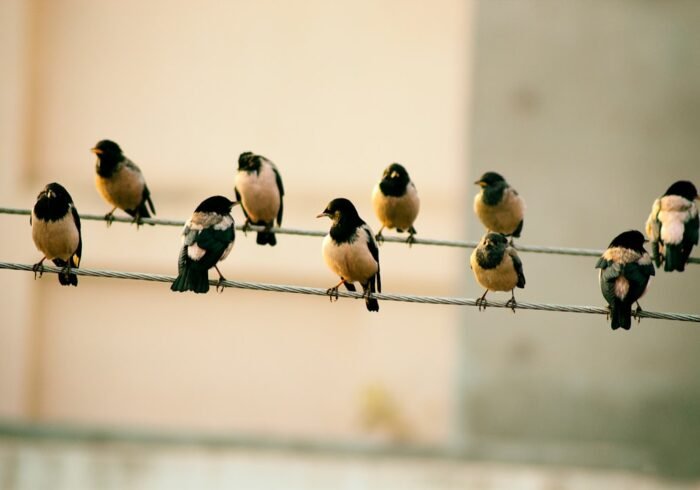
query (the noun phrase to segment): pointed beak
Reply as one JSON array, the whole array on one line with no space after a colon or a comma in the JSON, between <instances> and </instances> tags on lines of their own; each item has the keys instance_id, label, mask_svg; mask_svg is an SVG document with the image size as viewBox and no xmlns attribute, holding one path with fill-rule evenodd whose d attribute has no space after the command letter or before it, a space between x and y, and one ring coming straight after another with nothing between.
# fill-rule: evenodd
<instances>
[{"instance_id":1,"label":"pointed beak","mask_svg":"<svg viewBox=\"0 0 700 490\"><path fill-rule=\"evenodd\" d=\"M329 217L330 217L330 214L329 214L325 211L316 216L316 218Z\"/></svg>"},{"instance_id":2,"label":"pointed beak","mask_svg":"<svg viewBox=\"0 0 700 490\"><path fill-rule=\"evenodd\" d=\"M477 185L481 186L483 183L483 181L479 180L478 180L473 183L476 185Z\"/></svg>"},{"instance_id":3,"label":"pointed beak","mask_svg":"<svg viewBox=\"0 0 700 490\"><path fill-rule=\"evenodd\" d=\"M46 197L50 198L51 199L55 197L55 193L51 190L50 189L46 191Z\"/></svg>"},{"instance_id":4,"label":"pointed beak","mask_svg":"<svg viewBox=\"0 0 700 490\"><path fill-rule=\"evenodd\" d=\"M90 151L97 155L100 155L104 152L100 149L96 148L91 148L91 150Z\"/></svg>"},{"instance_id":5,"label":"pointed beak","mask_svg":"<svg viewBox=\"0 0 700 490\"><path fill-rule=\"evenodd\" d=\"M394 178L400 177L399 176L398 172L394 171L391 172L389 177L393 179Z\"/></svg>"},{"instance_id":6,"label":"pointed beak","mask_svg":"<svg viewBox=\"0 0 700 490\"><path fill-rule=\"evenodd\" d=\"M232 208L238 205L240 205L240 202L238 201L233 201L232 200L231 205Z\"/></svg>"}]
</instances>

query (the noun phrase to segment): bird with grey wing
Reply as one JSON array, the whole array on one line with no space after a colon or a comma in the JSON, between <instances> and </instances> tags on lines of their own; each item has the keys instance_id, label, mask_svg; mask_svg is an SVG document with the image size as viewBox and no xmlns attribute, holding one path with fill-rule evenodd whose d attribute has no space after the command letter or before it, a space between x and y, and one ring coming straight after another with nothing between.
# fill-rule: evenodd
<instances>
[{"instance_id":1,"label":"bird with grey wing","mask_svg":"<svg viewBox=\"0 0 700 490\"><path fill-rule=\"evenodd\" d=\"M57 267L62 267L62 271L58 275L60 284L66 286L72 285L77 287L78 277L70 271L79 267L82 253L82 242L80 218L70 195L64 187L57 183L49 183L39 194L30 217L30 223L32 227L32 238L38 250L43 253L43 258L33 266L33 272L41 277L43 270L43 262L47 259L52 260Z\"/></svg>"},{"instance_id":2,"label":"bird with grey wing","mask_svg":"<svg viewBox=\"0 0 700 490\"><path fill-rule=\"evenodd\" d=\"M233 246L235 238L235 225L234 220L230 213L232 208L238 202L233 202L223 196L212 196L201 202L185 225L182 234L182 246L178 260L178 276L171 286L171 290L178 292L192 291L196 293L206 293L209 289L208 272L213 266L219 275L219 280L216 286L217 291L223 291L221 284L225 279L216 263L223 261L229 254Z\"/></svg>"},{"instance_id":3,"label":"bird with grey wing","mask_svg":"<svg viewBox=\"0 0 700 490\"><path fill-rule=\"evenodd\" d=\"M318 217L328 217L333 221L329 233L325 237L322 244L322 254L325 261L330 270L340 277L340 282L326 291L332 300L338 298L338 287L343 284L350 291L356 291L353 282L359 282L362 287L367 309L371 311L379 311L379 305L377 299L373 297L372 293L381 292L381 283L378 248L371 229L360 217L351 201L343 198L337 198L332 200Z\"/></svg>"},{"instance_id":4,"label":"bird with grey wing","mask_svg":"<svg viewBox=\"0 0 700 490\"><path fill-rule=\"evenodd\" d=\"M525 205L523 200L516 190L511 187L501 175L495 172L485 172L475 184L481 186L481 191L474 198L474 210L477 216L488 231L499 233L515 238L520 237L523 228Z\"/></svg>"},{"instance_id":5,"label":"bird with grey wing","mask_svg":"<svg viewBox=\"0 0 700 490\"><path fill-rule=\"evenodd\" d=\"M503 234L490 232L483 236L478 245L471 254L470 264L477 282L487 290L476 302L479 310L486 309L487 304L486 295L489 291L511 291L511 299L506 303L514 312L517 305L514 295L514 288L525 288L525 278L522 263L515 249L509 245L507 237Z\"/></svg>"},{"instance_id":6,"label":"bird with grey wing","mask_svg":"<svg viewBox=\"0 0 700 490\"><path fill-rule=\"evenodd\" d=\"M250 152L244 152L239 156L237 173L235 179L235 190L236 198L240 203L246 219L243 229L247 231L251 224L264 226L265 230L257 233L256 243L262 245L276 246L276 235L270 231L276 219L278 227L282 225L284 188L280 174L275 164L263 156L254 154Z\"/></svg>"},{"instance_id":7,"label":"bird with grey wing","mask_svg":"<svg viewBox=\"0 0 700 490\"><path fill-rule=\"evenodd\" d=\"M650 256L644 248L645 238L643 234L635 229L621 233L614 238L597 262L595 267L599 269L599 280L602 294L609 306L612 330L616 330L621 327L626 330L631 329L632 305L636 302L638 311L642 311L638 301L645 292L651 277L655 275L654 267Z\"/></svg>"},{"instance_id":8,"label":"bird with grey wing","mask_svg":"<svg viewBox=\"0 0 700 490\"><path fill-rule=\"evenodd\" d=\"M103 198L113 208L105 216L108 226L112 223L114 213L118 208L123 210L134 218L134 222L139 226L142 219L151 217L151 213L155 216L155 210L148 187L140 168L124 155L119 145L111 140L101 140L91 151L97 155L95 183L98 191Z\"/></svg>"},{"instance_id":9,"label":"bird with grey wing","mask_svg":"<svg viewBox=\"0 0 700 490\"><path fill-rule=\"evenodd\" d=\"M393 163L384 170L381 181L375 185L372 194L372 202L375 213L381 223L381 227L375 237L378 243L384 242L382 232L384 228L393 229L400 233L407 231L409 235L406 241L410 247L415 241L416 230L413 225L420 208L420 202L415 185L411 180L408 173L404 167L398 163Z\"/></svg>"},{"instance_id":10,"label":"bird with grey wing","mask_svg":"<svg viewBox=\"0 0 700 490\"><path fill-rule=\"evenodd\" d=\"M654 201L651 212L646 223L646 232L651 242L652 255L658 268L663 262L665 271L683 271L694 246L698 244L700 232L700 221L696 202L699 198L697 188L689 181L677 181L668 188L664 195Z\"/></svg>"}]
</instances>

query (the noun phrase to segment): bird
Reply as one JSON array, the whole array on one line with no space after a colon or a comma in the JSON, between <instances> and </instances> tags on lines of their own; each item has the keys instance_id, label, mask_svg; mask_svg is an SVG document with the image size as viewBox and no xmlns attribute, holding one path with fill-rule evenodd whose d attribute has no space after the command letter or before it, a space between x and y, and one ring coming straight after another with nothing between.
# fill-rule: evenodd
<instances>
[{"instance_id":1,"label":"bird","mask_svg":"<svg viewBox=\"0 0 700 490\"><path fill-rule=\"evenodd\" d=\"M239 203L220 195L216 195L206 199L199 204L190 219L186 222L182 234L182 246L178 260L178 276L171 286L171 290L177 292L192 291L196 293L205 293L209 291L208 272L211 267L215 268L220 277L216 287L216 291L223 290L222 282L226 280L218 268L217 263L224 260L229 254L234 244L235 236L235 223L231 214L232 207Z\"/></svg>"},{"instance_id":2,"label":"bird","mask_svg":"<svg viewBox=\"0 0 700 490\"><path fill-rule=\"evenodd\" d=\"M420 209L420 200L415 186L405 168L400 163L393 163L384 170L381 181L374 186L372 194L372 202L375 213L381 223L381 227L375 238L380 245L383 241L382 232L384 228L395 229L400 233L407 231L409 235L406 241L410 247L415 241L416 230L413 225Z\"/></svg>"},{"instance_id":3,"label":"bird","mask_svg":"<svg viewBox=\"0 0 700 490\"><path fill-rule=\"evenodd\" d=\"M525 205L523 200L516 190L511 187L501 175L495 172L485 172L475 184L481 186L481 190L474 198L474 210L477 216L488 231L504 234L511 237L511 243L513 237L519 238L523 228Z\"/></svg>"},{"instance_id":4,"label":"bird","mask_svg":"<svg viewBox=\"0 0 700 490\"><path fill-rule=\"evenodd\" d=\"M240 203L246 219L243 229L247 231L251 224L264 226L266 230L257 232L256 244L276 246L276 235L269 231L276 219L278 226L282 225L284 188L280 174L275 164L263 156L248 152L244 152L239 156L237 173L235 179L235 189L236 199Z\"/></svg>"},{"instance_id":5,"label":"bird","mask_svg":"<svg viewBox=\"0 0 700 490\"><path fill-rule=\"evenodd\" d=\"M614 238L597 262L595 267L599 269L599 280L602 294L609 305L611 324L613 331L621 327L626 330L631 329L632 304L637 302L637 311L635 315L641 310L638 301L647 288L651 276L655 275L654 265L650 256L644 248L645 238L643 234L636 230L630 230L622 233Z\"/></svg>"},{"instance_id":6,"label":"bird","mask_svg":"<svg viewBox=\"0 0 700 490\"><path fill-rule=\"evenodd\" d=\"M698 245L700 222L696 200L700 199L696 188L690 181L677 181L668 188L664 195L654 201L651 212L646 223L646 232L651 242L652 255L657 268L663 261L665 271L684 271L685 267L694 245Z\"/></svg>"},{"instance_id":7,"label":"bird","mask_svg":"<svg viewBox=\"0 0 700 490\"><path fill-rule=\"evenodd\" d=\"M33 265L33 272L41 277L43 273L43 262L47 259L52 260L55 265L63 268L58 275L60 284L66 286L72 285L77 287L78 281L77 275L71 272L73 268L79 268L82 252L82 242L80 218L70 195L66 189L58 183L54 182L48 184L38 195L30 217L30 222L32 229L32 238L38 250L43 254L43 258L37 263Z\"/></svg>"},{"instance_id":8,"label":"bird","mask_svg":"<svg viewBox=\"0 0 700 490\"><path fill-rule=\"evenodd\" d=\"M156 214L149 190L142 173L138 166L123 154L122 150L118 144L110 140L100 140L91 151L97 155L95 183L98 191L107 203L114 207L105 216L108 227L113 220L113 215L117 208L121 209L133 217L137 227L141 224L142 218L148 218Z\"/></svg>"},{"instance_id":9,"label":"bird","mask_svg":"<svg viewBox=\"0 0 700 490\"><path fill-rule=\"evenodd\" d=\"M521 261L515 249L509 245L506 235L499 233L489 232L483 236L478 245L471 254L470 261L471 268L478 283L487 290L476 302L480 312L487 307L486 294L490 291L510 291L512 295L506 306L510 306L514 313L517 305L514 295L514 288L524 288L526 282Z\"/></svg>"},{"instance_id":10,"label":"bird","mask_svg":"<svg viewBox=\"0 0 700 490\"><path fill-rule=\"evenodd\" d=\"M328 267L340 277L340 282L326 291L332 301L338 298L338 288L342 283L350 291L356 291L353 282L359 282L362 287L367 309L372 312L380 311L377 299L372 297L372 293L377 292L381 293L381 282L378 247L371 229L361 218L352 202L344 198L336 198L329 202L323 212L319 214L317 218L328 217L333 221L329 232L325 237L322 244L322 255Z\"/></svg>"}]
</instances>

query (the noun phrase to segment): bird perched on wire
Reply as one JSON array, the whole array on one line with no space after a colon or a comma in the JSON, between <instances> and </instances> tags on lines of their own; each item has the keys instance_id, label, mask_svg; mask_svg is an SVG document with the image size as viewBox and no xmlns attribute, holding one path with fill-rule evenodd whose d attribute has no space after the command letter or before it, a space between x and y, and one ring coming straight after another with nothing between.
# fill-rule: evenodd
<instances>
[{"instance_id":1,"label":"bird perched on wire","mask_svg":"<svg viewBox=\"0 0 700 490\"><path fill-rule=\"evenodd\" d=\"M97 155L95 184L101 196L113 207L105 216L108 226L112 223L114 211L118 208L123 210L133 217L138 227L141 223L141 219L151 217L151 213L155 216L155 209L143 175L139 167L123 154L122 150L118 144L109 140L101 140L90 150Z\"/></svg>"},{"instance_id":2,"label":"bird perched on wire","mask_svg":"<svg viewBox=\"0 0 700 490\"><path fill-rule=\"evenodd\" d=\"M178 276L171 286L171 290L179 292L190 291L197 293L205 293L209 291L208 272L210 268L214 267L219 275L219 280L216 286L217 291L223 291L221 284L225 279L218 268L217 263L224 260L230 252L233 246L235 238L235 225L234 220L230 213L233 206L239 203L230 201L227 197L217 195L208 198L201 202L185 225L182 234L182 241L183 245L178 258Z\"/></svg>"},{"instance_id":3,"label":"bird perched on wire","mask_svg":"<svg viewBox=\"0 0 700 490\"><path fill-rule=\"evenodd\" d=\"M699 199L698 192L695 186L689 181L677 181L668 188L664 195L654 201L651 213L646 223L646 232L651 242L652 253L656 266L660 267L663 261L665 271L684 271L693 246L698 244L700 231L700 220L698 216L698 208L695 201Z\"/></svg>"},{"instance_id":4,"label":"bird perched on wire","mask_svg":"<svg viewBox=\"0 0 700 490\"><path fill-rule=\"evenodd\" d=\"M32 238L38 250L44 254L43 258L32 267L36 277L37 271L41 277L43 270L43 261L47 259L52 260L55 265L63 268L58 277L60 284L66 286L70 285L77 286L78 278L71 270L79 267L82 251L81 225L79 216L70 195L64 187L57 183L50 183L39 193L30 218L30 223L32 227Z\"/></svg>"},{"instance_id":5,"label":"bird perched on wire","mask_svg":"<svg viewBox=\"0 0 700 490\"><path fill-rule=\"evenodd\" d=\"M379 251L372 232L368 225L361 219L354 206L349 200L342 198L337 198L332 200L318 217L329 217L332 221L332 225L322 244L322 255L329 268L340 277L340 282L335 286L328 289L327 293L332 300L338 298L338 287L343 284L350 291L355 291L354 282L359 282L362 287L367 309L371 311L379 311L378 301L372 297L372 293L381 291L381 282L379 260Z\"/></svg>"},{"instance_id":6,"label":"bird perched on wire","mask_svg":"<svg viewBox=\"0 0 700 490\"><path fill-rule=\"evenodd\" d=\"M525 205L523 200L516 190L511 187L501 175L495 172L485 172L475 184L481 186L481 191L474 198L474 210L477 216L488 231L504 234L511 237L520 237L523 225Z\"/></svg>"},{"instance_id":7,"label":"bird perched on wire","mask_svg":"<svg viewBox=\"0 0 700 490\"><path fill-rule=\"evenodd\" d=\"M276 246L276 235L268 230L274 225L274 220L280 227L282 222L284 189L280 174L275 164L263 156L254 154L250 152L244 152L239 156L238 169L235 180L235 192L237 200L241 203L242 209L246 217L246 221L243 229L247 230L251 224L264 226L265 230L257 233L256 243L262 245Z\"/></svg>"},{"instance_id":8,"label":"bird perched on wire","mask_svg":"<svg viewBox=\"0 0 700 490\"><path fill-rule=\"evenodd\" d=\"M627 330L631 328L632 304L637 302L638 311L642 311L638 301L645 291L651 276L655 275L654 266L650 256L644 248L645 238L643 234L636 230L630 230L616 236L594 266L599 269L599 280L602 293L609 306L612 330L616 330L621 327Z\"/></svg>"},{"instance_id":9,"label":"bird perched on wire","mask_svg":"<svg viewBox=\"0 0 700 490\"><path fill-rule=\"evenodd\" d=\"M500 233L490 232L484 235L470 257L470 264L477 282L487 290L476 302L480 310L487 307L486 294L490 291L510 291L512 295L506 306L510 306L514 313L517 305L514 295L514 288L525 288L525 278L522 263L515 249L509 245L507 237Z\"/></svg>"},{"instance_id":10,"label":"bird perched on wire","mask_svg":"<svg viewBox=\"0 0 700 490\"><path fill-rule=\"evenodd\" d=\"M374 188L372 194L372 201L375 213L382 225L375 237L378 243L383 242L382 230L395 228L399 233L406 231L410 234L406 240L410 247L415 241L416 231L413 224L418 214L420 206L420 201L414 184L411 180L408 173L404 167L398 163L393 163L385 169L381 180Z\"/></svg>"}]
</instances>

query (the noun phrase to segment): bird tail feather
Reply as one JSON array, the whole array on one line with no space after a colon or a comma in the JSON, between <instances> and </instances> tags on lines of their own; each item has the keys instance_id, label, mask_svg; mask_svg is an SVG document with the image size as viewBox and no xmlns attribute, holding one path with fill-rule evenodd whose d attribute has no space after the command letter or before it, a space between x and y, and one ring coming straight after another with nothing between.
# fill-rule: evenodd
<instances>
[{"instance_id":1,"label":"bird tail feather","mask_svg":"<svg viewBox=\"0 0 700 490\"><path fill-rule=\"evenodd\" d=\"M611 326L613 330L615 330L621 327L626 330L631 329L631 317L632 313L631 308L631 303L616 301L611 307Z\"/></svg>"},{"instance_id":2,"label":"bird tail feather","mask_svg":"<svg viewBox=\"0 0 700 490\"><path fill-rule=\"evenodd\" d=\"M681 245L666 244L665 249L665 259L664 270L668 272L676 270L679 271L684 271L684 264L682 258L682 254Z\"/></svg>"},{"instance_id":3,"label":"bird tail feather","mask_svg":"<svg viewBox=\"0 0 700 490\"><path fill-rule=\"evenodd\" d=\"M176 279L171 286L171 290L178 292L192 291L196 293L207 293L209 289L208 272L207 270L202 270L189 266L182 267Z\"/></svg>"},{"instance_id":4,"label":"bird tail feather","mask_svg":"<svg viewBox=\"0 0 700 490\"><path fill-rule=\"evenodd\" d=\"M271 246L275 246L277 242L276 241L276 237L274 233L265 231L261 231L257 233L256 243L260 245L265 245L269 244Z\"/></svg>"}]
</instances>

